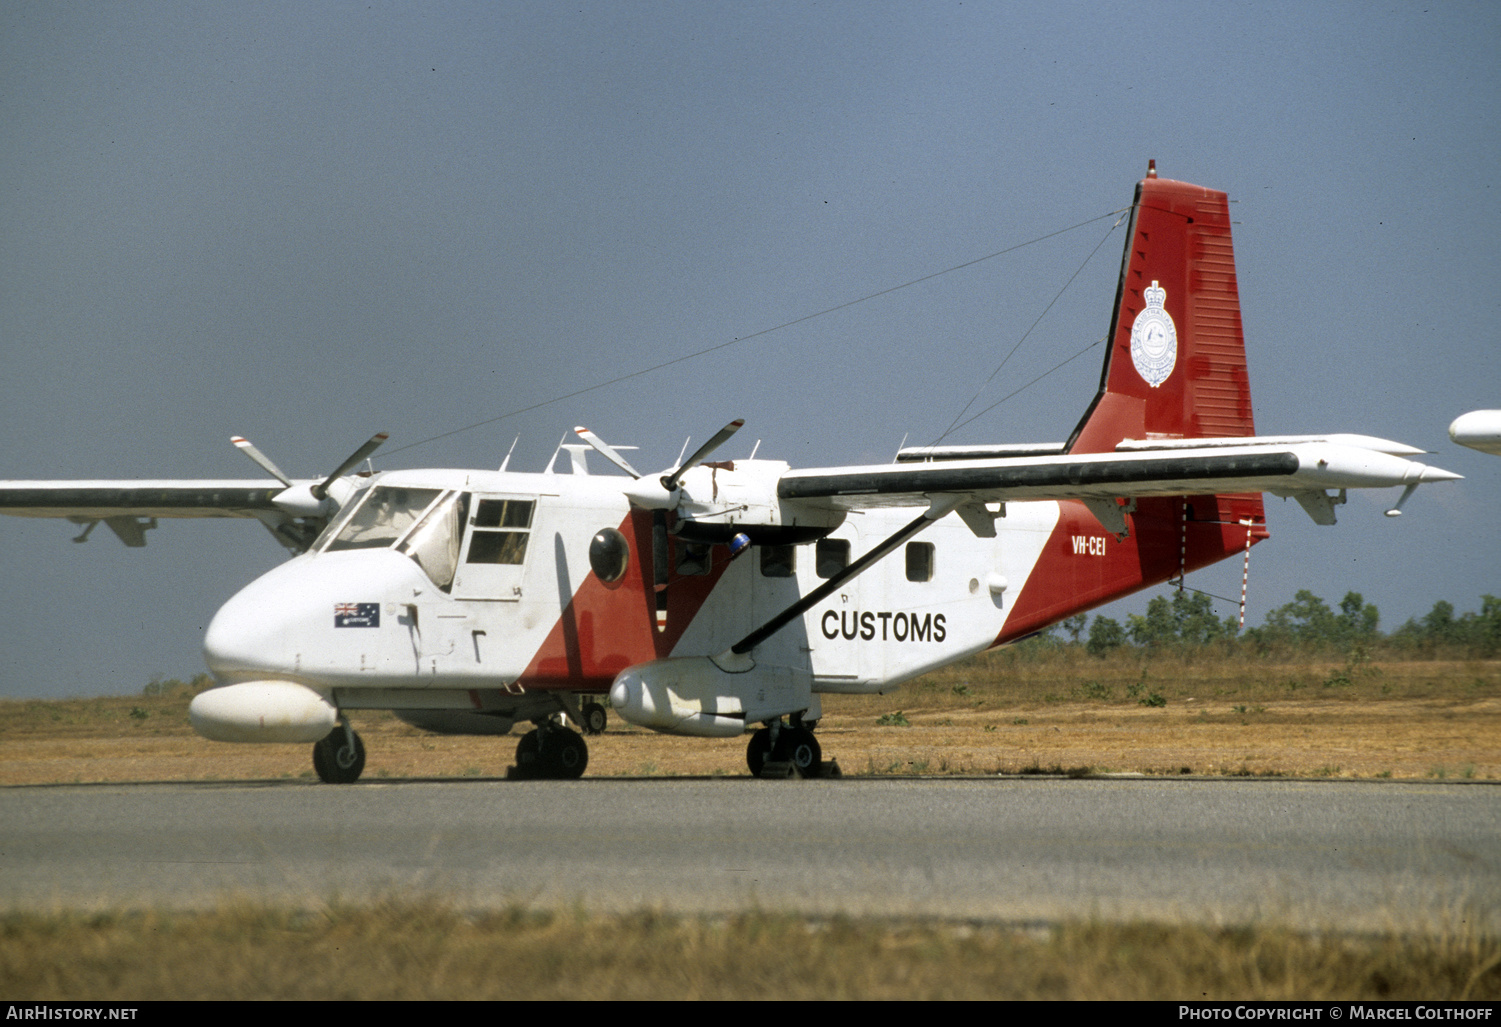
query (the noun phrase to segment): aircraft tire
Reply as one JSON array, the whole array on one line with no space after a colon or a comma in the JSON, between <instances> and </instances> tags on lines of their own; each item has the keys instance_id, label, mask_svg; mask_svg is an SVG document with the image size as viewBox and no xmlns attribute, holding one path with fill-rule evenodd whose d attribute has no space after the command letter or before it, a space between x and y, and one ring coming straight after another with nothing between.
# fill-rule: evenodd
<instances>
[{"instance_id":1,"label":"aircraft tire","mask_svg":"<svg viewBox=\"0 0 1501 1027\"><path fill-rule=\"evenodd\" d=\"M313 767L323 782L333 784L353 783L360 777L364 768L366 756L362 740L358 734L352 732L353 746L347 745L344 729L340 726L313 746Z\"/></svg>"},{"instance_id":2,"label":"aircraft tire","mask_svg":"<svg viewBox=\"0 0 1501 1027\"><path fill-rule=\"evenodd\" d=\"M599 735L604 733L608 722L608 715L603 705L597 702L590 702L583 705L581 712L583 719L582 726L586 735Z\"/></svg>"},{"instance_id":3,"label":"aircraft tire","mask_svg":"<svg viewBox=\"0 0 1501 1027\"><path fill-rule=\"evenodd\" d=\"M753 733L747 747L746 757L748 767L752 775L758 778L762 776L762 768L771 754L770 729L763 727Z\"/></svg>"},{"instance_id":4,"label":"aircraft tire","mask_svg":"<svg viewBox=\"0 0 1501 1027\"><path fill-rule=\"evenodd\" d=\"M778 752L773 755L774 759L784 760L793 764L800 776L807 778L818 777L822 768L821 748L812 731L805 728L795 727L783 728L778 741Z\"/></svg>"},{"instance_id":5,"label":"aircraft tire","mask_svg":"<svg viewBox=\"0 0 1501 1027\"><path fill-rule=\"evenodd\" d=\"M510 776L516 779L534 779L544 776L541 772L541 734L539 730L534 729L521 736L516 747L514 773Z\"/></svg>"},{"instance_id":6,"label":"aircraft tire","mask_svg":"<svg viewBox=\"0 0 1501 1027\"><path fill-rule=\"evenodd\" d=\"M582 736L568 728L551 727L545 731L533 730L523 735L517 745L515 771L510 776L514 779L575 779L582 776L588 761L587 745Z\"/></svg>"},{"instance_id":7,"label":"aircraft tire","mask_svg":"<svg viewBox=\"0 0 1501 1027\"><path fill-rule=\"evenodd\" d=\"M567 728L558 728L549 732L543 743L544 755L543 762L549 772L547 776L559 779L576 779L582 776L588 764L588 748L583 736Z\"/></svg>"}]
</instances>

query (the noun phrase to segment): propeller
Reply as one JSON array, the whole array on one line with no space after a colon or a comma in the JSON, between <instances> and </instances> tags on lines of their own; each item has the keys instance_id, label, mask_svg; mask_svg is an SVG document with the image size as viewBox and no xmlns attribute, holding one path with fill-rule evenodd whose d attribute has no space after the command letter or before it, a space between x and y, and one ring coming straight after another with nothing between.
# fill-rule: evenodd
<instances>
[{"instance_id":1,"label":"propeller","mask_svg":"<svg viewBox=\"0 0 1501 1027\"><path fill-rule=\"evenodd\" d=\"M321 483L312 487L312 494L319 499L324 498L330 485L367 458L388 439L388 433L380 432L374 435L344 461Z\"/></svg>"},{"instance_id":2,"label":"propeller","mask_svg":"<svg viewBox=\"0 0 1501 1027\"><path fill-rule=\"evenodd\" d=\"M736 433L745 423L743 417L729 423L672 471L662 474L653 482L633 467L611 446L585 427L575 427L576 434L602 455L641 483L624 491L634 507L652 510L652 557L653 587L656 597L656 627L659 632L665 631L667 620L667 599L666 592L669 576L668 513L677 509L682 497L680 485L683 476ZM666 494L656 490L658 483Z\"/></svg>"},{"instance_id":3,"label":"propeller","mask_svg":"<svg viewBox=\"0 0 1501 1027\"><path fill-rule=\"evenodd\" d=\"M279 467L267 457L252 443L246 438L236 436L231 439L232 444L238 448L254 462L279 480L287 487L292 487L292 480L281 471Z\"/></svg>"},{"instance_id":4,"label":"propeller","mask_svg":"<svg viewBox=\"0 0 1501 1027\"><path fill-rule=\"evenodd\" d=\"M617 466L636 479L640 479L643 475L636 470L613 448L584 426L577 426L575 431L583 440Z\"/></svg>"},{"instance_id":5,"label":"propeller","mask_svg":"<svg viewBox=\"0 0 1501 1027\"><path fill-rule=\"evenodd\" d=\"M743 418L732 421L723 428L675 470L661 478L662 485L670 492L675 492L682 475L705 458L742 428L745 422Z\"/></svg>"},{"instance_id":6,"label":"propeller","mask_svg":"<svg viewBox=\"0 0 1501 1027\"><path fill-rule=\"evenodd\" d=\"M372 454L388 437L388 433L380 432L373 436L355 451L321 482L298 486L268 457L247 439L239 436L232 437L231 442L250 459L287 487L271 499L275 504L295 516L316 517L327 514L327 493L333 483Z\"/></svg>"}]
</instances>

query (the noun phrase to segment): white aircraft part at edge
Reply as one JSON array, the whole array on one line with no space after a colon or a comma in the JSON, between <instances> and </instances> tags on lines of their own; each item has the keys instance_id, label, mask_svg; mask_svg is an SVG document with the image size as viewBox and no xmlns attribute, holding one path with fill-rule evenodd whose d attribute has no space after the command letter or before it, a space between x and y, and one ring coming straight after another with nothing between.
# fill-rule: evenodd
<instances>
[{"instance_id":1,"label":"white aircraft part at edge","mask_svg":"<svg viewBox=\"0 0 1501 1027\"><path fill-rule=\"evenodd\" d=\"M1451 440L1460 445L1495 455L1501 455L1501 410L1479 410L1462 415L1454 420L1449 427L1449 433Z\"/></svg>"}]
</instances>

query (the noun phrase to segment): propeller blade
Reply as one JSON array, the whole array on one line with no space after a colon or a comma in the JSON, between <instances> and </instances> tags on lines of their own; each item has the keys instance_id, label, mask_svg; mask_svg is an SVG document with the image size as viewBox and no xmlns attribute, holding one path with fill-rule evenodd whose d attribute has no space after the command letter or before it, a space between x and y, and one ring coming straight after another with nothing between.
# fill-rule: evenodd
<instances>
[{"instance_id":1,"label":"propeller blade","mask_svg":"<svg viewBox=\"0 0 1501 1027\"><path fill-rule=\"evenodd\" d=\"M326 477L324 481L312 487L311 491L316 498L321 499L325 497L328 489L331 484L365 459L387 440L388 434L383 431L373 436L357 450L342 462L336 470Z\"/></svg>"},{"instance_id":2,"label":"propeller blade","mask_svg":"<svg viewBox=\"0 0 1501 1027\"><path fill-rule=\"evenodd\" d=\"M581 438L602 455L634 478L638 479L642 477L641 473L632 467L620 454L591 431L581 425L574 430Z\"/></svg>"},{"instance_id":3,"label":"propeller blade","mask_svg":"<svg viewBox=\"0 0 1501 1027\"><path fill-rule=\"evenodd\" d=\"M682 475L695 466L737 432L745 423L744 418L733 421L726 425L674 471L663 477L662 484L669 492L675 489Z\"/></svg>"},{"instance_id":4,"label":"propeller blade","mask_svg":"<svg viewBox=\"0 0 1501 1027\"><path fill-rule=\"evenodd\" d=\"M232 443L254 462L283 483L286 487L291 487L293 483L281 470L252 443L243 437L236 436L231 439Z\"/></svg>"}]
</instances>

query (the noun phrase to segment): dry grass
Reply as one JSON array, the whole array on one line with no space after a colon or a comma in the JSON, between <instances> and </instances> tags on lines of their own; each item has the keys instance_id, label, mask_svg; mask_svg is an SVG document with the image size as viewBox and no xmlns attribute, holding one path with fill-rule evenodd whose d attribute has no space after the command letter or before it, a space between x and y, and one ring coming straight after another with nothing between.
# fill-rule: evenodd
<instances>
[{"instance_id":1,"label":"dry grass","mask_svg":"<svg viewBox=\"0 0 1501 1027\"><path fill-rule=\"evenodd\" d=\"M1238 928L1086 923L1034 926L801 918L760 912L720 918L669 917L646 912L624 917L521 909L471 913L433 899L361 907L293 908L233 907L206 913L0 914L0 995L27 1001L286 998L678 998L1248 999L1501 999L1501 942L1458 930L1446 936L1314 936L1265 925ZM992 653L884 696L829 697L819 737L848 774L982 774L1051 771L1501 779L1501 664L1465 662L1362 665L1125 658L1100 661L1069 651L1040 657ZM186 725L186 693L54 702L0 702L0 784L110 781L313 778L307 746L232 746L199 740ZM511 760L514 740L425 735L382 713L355 717L369 749L368 778L500 776ZM605 737L591 740L590 776L745 774L743 740L677 740L615 722Z\"/></svg>"},{"instance_id":2,"label":"dry grass","mask_svg":"<svg viewBox=\"0 0 1501 1027\"><path fill-rule=\"evenodd\" d=\"M621 917L513 910L468 914L435 901L314 910L241 907L207 913L15 914L0 918L0 995L23 1000L282 999L903 999L1456 1000L1493 1001L1501 996L1501 946L1495 939L1314 938L1281 930L1087 924L1037 927L802 918L760 912L721 918L670 918L647 912Z\"/></svg>"},{"instance_id":3,"label":"dry grass","mask_svg":"<svg viewBox=\"0 0 1501 1027\"><path fill-rule=\"evenodd\" d=\"M986 655L910 684L887 696L827 696L819 738L847 775L956 775L1078 770L1121 773L1501 780L1501 663L1494 661L1367 664L1252 663L1231 659L1117 658L1106 662L1066 651L1043 658L1019 659L1007 652ZM308 746L238 746L207 742L192 734L186 719L187 693L83 700L0 702L0 784L312 778ZM513 738L442 737L420 732L381 712L353 715L368 748L367 778L499 777L513 760ZM605 737L590 740L590 776L745 775L744 741L670 738L613 721Z\"/></svg>"}]
</instances>

